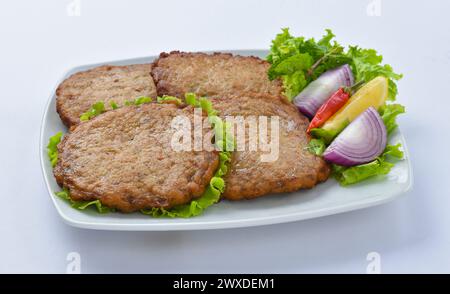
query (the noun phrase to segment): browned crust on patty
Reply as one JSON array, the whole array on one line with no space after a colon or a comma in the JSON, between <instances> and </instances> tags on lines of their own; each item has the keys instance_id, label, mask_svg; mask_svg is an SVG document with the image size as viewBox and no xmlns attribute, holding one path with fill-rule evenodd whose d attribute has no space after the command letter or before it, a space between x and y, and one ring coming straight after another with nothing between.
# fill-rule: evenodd
<instances>
[{"instance_id":1,"label":"browned crust on patty","mask_svg":"<svg viewBox=\"0 0 450 294\"><path fill-rule=\"evenodd\" d=\"M170 144L174 131L171 127L171 122L174 117L180 115L186 116L193 122L193 107L188 107L181 109L172 104L147 104L139 107L131 106L109 111L86 122L81 123L67 134L58 146L59 157L54 172L58 184L69 189L71 198L76 201L99 200L105 205L126 212L155 207L167 208L186 203L203 194L218 166L219 161L217 152L197 151L174 151Z\"/></svg>"},{"instance_id":2,"label":"browned crust on patty","mask_svg":"<svg viewBox=\"0 0 450 294\"><path fill-rule=\"evenodd\" d=\"M266 61L254 56L245 56L233 55L229 53L215 53L211 54L201 53L192 53L173 51L169 53L161 53L159 58L155 61L152 70L152 75L156 85L158 95L169 95L179 97L183 97L185 93L191 92L201 96L209 96L233 94L244 92L253 92L278 96L282 95L283 90L281 80L277 79L273 81L269 80L267 74L270 64Z\"/></svg>"},{"instance_id":3,"label":"browned crust on patty","mask_svg":"<svg viewBox=\"0 0 450 294\"><path fill-rule=\"evenodd\" d=\"M252 116L278 116L280 120L279 158L273 162L261 162L261 154L269 152L255 151L249 151L248 146L249 141L248 130L246 132L246 150L233 152L231 167L225 178L226 188L223 197L232 200L250 199L273 193L290 192L313 187L317 184L326 180L329 176L330 171L329 167L323 159L310 153L306 149L310 139L306 132L308 122L307 118L300 114L295 106L280 97L251 93L223 96L213 99L214 108L219 111L219 115L223 118L227 116L241 116L245 117Z\"/></svg>"},{"instance_id":4,"label":"browned crust on patty","mask_svg":"<svg viewBox=\"0 0 450 294\"><path fill-rule=\"evenodd\" d=\"M80 122L79 118L81 114L87 111L95 102L104 101L106 110L111 110L110 101L113 101L120 106L127 100L132 100L140 96L156 97L156 88L150 73L152 64L136 64L134 65L121 66L103 65L89 70L76 73L72 75L61 83L56 90L56 109L65 125L69 127L76 125Z\"/></svg>"}]
</instances>

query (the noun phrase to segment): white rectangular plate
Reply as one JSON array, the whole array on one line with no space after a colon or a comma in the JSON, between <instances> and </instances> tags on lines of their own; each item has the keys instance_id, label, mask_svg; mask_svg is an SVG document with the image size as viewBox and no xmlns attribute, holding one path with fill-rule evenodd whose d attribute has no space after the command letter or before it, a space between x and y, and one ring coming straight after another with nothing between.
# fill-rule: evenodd
<instances>
[{"instance_id":1,"label":"white rectangular plate","mask_svg":"<svg viewBox=\"0 0 450 294\"><path fill-rule=\"evenodd\" d=\"M104 230L151 231L190 230L247 227L296 221L324 216L368 207L388 202L412 188L412 174L407 147L403 136L398 130L390 139L390 144L401 142L405 153L405 159L396 164L388 176L376 178L348 187L341 187L333 178L313 189L286 194L272 195L253 200L236 202L223 201L207 209L203 215L187 219L165 219L153 218L139 213L127 214L118 213L98 214L93 210L81 211L74 209L66 202L55 196L53 192L61 190L54 179L51 166L47 157L46 145L49 137L60 131L67 132L55 109L55 95L53 90L44 113L41 129L40 151L42 170L49 194L59 214L66 223L73 226L82 228ZM158 56L140 58L102 63L105 64L124 65L138 63L150 63ZM265 50L234 50L229 52L242 55L252 55L264 58L269 53ZM93 64L75 68L66 73L58 83L73 73L89 69L102 64Z\"/></svg>"}]
</instances>

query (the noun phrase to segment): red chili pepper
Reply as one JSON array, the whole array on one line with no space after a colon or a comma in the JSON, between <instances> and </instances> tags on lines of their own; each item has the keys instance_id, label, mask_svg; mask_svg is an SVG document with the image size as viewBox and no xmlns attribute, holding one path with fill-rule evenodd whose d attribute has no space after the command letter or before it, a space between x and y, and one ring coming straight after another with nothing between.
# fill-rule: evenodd
<instances>
[{"instance_id":1,"label":"red chili pepper","mask_svg":"<svg viewBox=\"0 0 450 294\"><path fill-rule=\"evenodd\" d=\"M360 81L352 86L351 88L345 87L338 90L321 106L312 120L307 130L308 134L312 129L320 127L334 114L343 106L346 104L350 97L351 93L360 87L365 81Z\"/></svg>"},{"instance_id":2,"label":"red chili pepper","mask_svg":"<svg viewBox=\"0 0 450 294\"><path fill-rule=\"evenodd\" d=\"M321 106L312 120L307 130L308 133L313 129L321 126L335 113L349 100L350 94L342 88L337 91Z\"/></svg>"}]
</instances>

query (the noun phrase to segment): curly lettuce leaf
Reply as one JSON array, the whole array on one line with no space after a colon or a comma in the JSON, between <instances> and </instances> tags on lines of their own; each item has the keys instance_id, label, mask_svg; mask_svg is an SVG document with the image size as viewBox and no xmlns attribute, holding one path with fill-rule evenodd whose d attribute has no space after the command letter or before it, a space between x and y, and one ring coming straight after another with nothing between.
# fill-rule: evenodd
<instances>
[{"instance_id":1,"label":"curly lettuce leaf","mask_svg":"<svg viewBox=\"0 0 450 294\"><path fill-rule=\"evenodd\" d=\"M360 182L365 180L371 177L379 175L385 175L389 173L394 164L378 159L372 161L372 162L360 165L347 168L343 166L337 165L332 164L332 171L333 175L336 179L342 186L346 186Z\"/></svg>"},{"instance_id":2,"label":"curly lettuce leaf","mask_svg":"<svg viewBox=\"0 0 450 294\"><path fill-rule=\"evenodd\" d=\"M150 97L145 96L141 96L129 101L131 100L125 100L124 105L127 106L135 105L137 106L148 103L152 102L152 98Z\"/></svg>"},{"instance_id":3,"label":"curly lettuce leaf","mask_svg":"<svg viewBox=\"0 0 450 294\"><path fill-rule=\"evenodd\" d=\"M119 107L117 103L113 101L110 101L110 105L113 110L120 108Z\"/></svg>"},{"instance_id":4,"label":"curly lettuce leaf","mask_svg":"<svg viewBox=\"0 0 450 294\"><path fill-rule=\"evenodd\" d=\"M354 184L365 180L372 177L377 176L385 175L389 173L394 165L395 164L390 161L395 160L399 160L403 158L404 154L400 149L401 145L400 143L396 145L388 145L382 155L381 154L378 158L371 162L351 167L347 167L334 164L332 166L332 174L336 179L342 186L346 186Z\"/></svg>"},{"instance_id":5,"label":"curly lettuce leaf","mask_svg":"<svg viewBox=\"0 0 450 294\"><path fill-rule=\"evenodd\" d=\"M270 67L268 71L269 79L273 80L274 79L280 76L292 75L297 72L301 73L309 69L313 65L313 61L312 57L308 54L301 54L299 53L281 60L276 64Z\"/></svg>"},{"instance_id":6,"label":"curly lettuce leaf","mask_svg":"<svg viewBox=\"0 0 450 294\"><path fill-rule=\"evenodd\" d=\"M299 44L305 42L303 37L294 38L290 33L288 28L283 28L281 33L277 34L275 38L272 42L269 55L267 56L267 60L272 64L277 63L281 60L285 58L293 55L299 53Z\"/></svg>"},{"instance_id":7,"label":"curly lettuce leaf","mask_svg":"<svg viewBox=\"0 0 450 294\"><path fill-rule=\"evenodd\" d=\"M225 122L225 124L222 120L218 115L218 111L216 111L213 107L212 101L204 97L197 99L196 95L192 93L187 93L185 96L185 100L187 104L195 107L199 107L203 109L207 114L209 123L214 131L215 144L220 151L233 151L235 148L235 143L234 138L231 131L232 126L231 126Z\"/></svg>"},{"instance_id":8,"label":"curly lettuce leaf","mask_svg":"<svg viewBox=\"0 0 450 294\"><path fill-rule=\"evenodd\" d=\"M400 148L402 147L401 143L399 143L395 145L387 145L381 157L385 160L389 158L399 160L403 159L404 155L404 153Z\"/></svg>"},{"instance_id":9,"label":"curly lettuce leaf","mask_svg":"<svg viewBox=\"0 0 450 294\"><path fill-rule=\"evenodd\" d=\"M356 79L356 81L369 81L378 76L383 76L388 78L389 82L388 99L392 101L396 99L398 92L397 86L395 82L401 79L403 75L395 73L390 65L386 64L382 66L383 57L377 53L377 51L373 49L363 49L356 46L350 46L348 50L347 54L352 60L351 66Z\"/></svg>"},{"instance_id":10,"label":"curly lettuce leaf","mask_svg":"<svg viewBox=\"0 0 450 294\"><path fill-rule=\"evenodd\" d=\"M110 208L109 208L103 205L100 201L101 200L85 201L75 201L71 199L69 190L65 188L61 191L54 194L64 200L68 201L73 208L81 210L84 210L90 207L95 207L97 211L98 212L102 214L107 213L108 213L115 210Z\"/></svg>"},{"instance_id":11,"label":"curly lettuce leaf","mask_svg":"<svg viewBox=\"0 0 450 294\"><path fill-rule=\"evenodd\" d=\"M96 116L100 115L106 111L105 104L104 102L100 101L92 105L91 108L80 116L80 121L87 121L91 119ZM152 97L142 96L130 101L128 100L127 99L124 103L125 106L135 105L137 106L148 103L152 102ZM120 107L116 102L112 101L110 101L110 105L113 110L120 108Z\"/></svg>"},{"instance_id":12,"label":"curly lettuce leaf","mask_svg":"<svg viewBox=\"0 0 450 294\"><path fill-rule=\"evenodd\" d=\"M152 102L152 98L150 97L144 96L143 96L136 98L134 101L134 105L138 105L137 106L148 103Z\"/></svg>"},{"instance_id":13,"label":"curly lettuce leaf","mask_svg":"<svg viewBox=\"0 0 450 294\"><path fill-rule=\"evenodd\" d=\"M394 72L391 66L382 64L382 56L372 49L363 49L356 46L349 46L347 50L334 40L335 36L331 30L327 29L325 34L321 39L317 41L313 38L307 39L303 37L295 37L290 34L289 29L285 28L278 34L272 42L270 53L267 58L271 66L268 72L269 79L281 78L284 86L284 94L291 100L296 96L312 81L326 71L337 67L344 64L349 64L352 68L357 82L363 80L367 82L377 76L386 76L389 80L389 99L394 101L397 94L397 87L395 82L403 76Z\"/></svg>"},{"instance_id":14,"label":"curly lettuce leaf","mask_svg":"<svg viewBox=\"0 0 450 294\"><path fill-rule=\"evenodd\" d=\"M212 104L211 100L210 100L206 98L202 97L201 99L200 97L200 107L207 113L208 117L215 116L217 116L218 112L213 108L213 104Z\"/></svg>"},{"instance_id":15,"label":"curly lettuce leaf","mask_svg":"<svg viewBox=\"0 0 450 294\"><path fill-rule=\"evenodd\" d=\"M308 82L305 76L302 72L297 72L290 75L286 75L282 76L283 85L284 89L284 95L289 99L287 100L292 101L294 97L304 89L308 83Z\"/></svg>"},{"instance_id":16,"label":"curly lettuce leaf","mask_svg":"<svg viewBox=\"0 0 450 294\"><path fill-rule=\"evenodd\" d=\"M186 93L185 96L185 100L187 104L196 107L200 107L200 103L197 98L196 94L192 93Z\"/></svg>"},{"instance_id":17,"label":"curly lettuce leaf","mask_svg":"<svg viewBox=\"0 0 450 294\"><path fill-rule=\"evenodd\" d=\"M392 131L396 129L398 125L397 124L396 119L398 115L405 113L405 108L403 105L397 104L387 104L380 108L379 112L381 116L386 127L386 129L388 133L388 135L392 133Z\"/></svg>"},{"instance_id":18,"label":"curly lettuce leaf","mask_svg":"<svg viewBox=\"0 0 450 294\"><path fill-rule=\"evenodd\" d=\"M48 157L53 168L54 167L55 167L57 163L58 157L58 151L57 146L60 142L63 135L63 133L62 132L58 132L58 133L53 136L52 135L49 139L49 142L47 146L47 151Z\"/></svg>"},{"instance_id":19,"label":"curly lettuce leaf","mask_svg":"<svg viewBox=\"0 0 450 294\"><path fill-rule=\"evenodd\" d=\"M344 64L351 62L350 58L344 54L344 47L342 46L334 40L335 36L330 29L326 29L326 32L320 40L316 42L314 38L311 38L305 41L299 48L300 52L307 52L313 57L314 63L311 68L309 68L307 72L312 81L321 75L321 74L330 69L335 68Z\"/></svg>"},{"instance_id":20,"label":"curly lettuce leaf","mask_svg":"<svg viewBox=\"0 0 450 294\"><path fill-rule=\"evenodd\" d=\"M80 121L87 121L94 117L99 115L105 112L105 107L104 102L101 102L101 101L92 105L91 108L80 116Z\"/></svg>"},{"instance_id":21,"label":"curly lettuce leaf","mask_svg":"<svg viewBox=\"0 0 450 294\"><path fill-rule=\"evenodd\" d=\"M272 42L271 51L266 59L272 64L268 72L269 79L282 78L284 86L284 93L290 101L299 93L313 80L328 69L333 68L348 62L348 57L342 55L343 47L337 43L332 41L334 36L331 30L326 30L326 34L317 42L312 38L307 40L302 37L294 37L290 35L289 30L285 28Z\"/></svg>"},{"instance_id":22,"label":"curly lettuce leaf","mask_svg":"<svg viewBox=\"0 0 450 294\"><path fill-rule=\"evenodd\" d=\"M178 105L181 105L183 103L181 99L173 96L172 96L165 95L161 97L157 97L157 101L158 103L173 102Z\"/></svg>"}]
</instances>

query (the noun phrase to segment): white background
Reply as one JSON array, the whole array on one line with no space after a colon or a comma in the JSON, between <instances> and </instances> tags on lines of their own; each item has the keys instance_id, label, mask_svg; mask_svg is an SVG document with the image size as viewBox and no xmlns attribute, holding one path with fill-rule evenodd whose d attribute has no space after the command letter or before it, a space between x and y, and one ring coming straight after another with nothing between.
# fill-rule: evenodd
<instances>
[{"instance_id":1,"label":"white background","mask_svg":"<svg viewBox=\"0 0 450 294\"><path fill-rule=\"evenodd\" d=\"M367 266L366 255L373 251L380 253L383 273L450 272L450 218L449 161L450 63L450 2L434 0L420 1L381 0L381 16L368 16L367 7L373 0L345 1L242 1L196 1L81 0L81 16L68 16L66 9L71 0L1 1L0 10L0 126L1 134L0 157L0 273L65 273L67 264L66 255L73 251L80 253L83 273L363 273ZM161 51L182 50L268 48L271 40L281 27L290 27L294 34L319 37L325 28L332 28L341 42L378 49L396 70L406 75L399 85L400 92L399 101L407 106L408 113L400 119L401 128L407 140L414 169L415 183L413 190L394 202L378 207L308 221L254 228L188 232L107 232L76 229L63 224L49 198L40 171L38 145L40 123L46 101L57 80L67 69L78 65L157 54Z\"/></svg>"}]
</instances>

